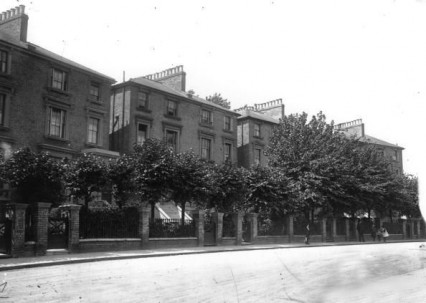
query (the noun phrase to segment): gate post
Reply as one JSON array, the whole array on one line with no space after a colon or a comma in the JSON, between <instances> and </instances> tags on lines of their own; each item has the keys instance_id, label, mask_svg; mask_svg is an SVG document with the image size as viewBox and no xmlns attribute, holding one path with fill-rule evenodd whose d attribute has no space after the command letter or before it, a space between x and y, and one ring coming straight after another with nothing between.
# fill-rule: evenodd
<instances>
[{"instance_id":1,"label":"gate post","mask_svg":"<svg viewBox=\"0 0 426 303\"><path fill-rule=\"evenodd\" d=\"M69 252L75 252L79 251L79 241L80 235L79 237L80 219L80 208L83 206L74 204L70 204L68 205L63 205L58 208L63 209L69 212L68 228L67 243L68 248L67 246Z\"/></svg>"},{"instance_id":2,"label":"gate post","mask_svg":"<svg viewBox=\"0 0 426 303\"><path fill-rule=\"evenodd\" d=\"M235 234L235 245L241 245L242 243L242 226L243 214L242 212L238 212L233 214L233 218L235 229L236 227Z\"/></svg>"},{"instance_id":3,"label":"gate post","mask_svg":"<svg viewBox=\"0 0 426 303\"><path fill-rule=\"evenodd\" d=\"M247 213L247 218L250 224L250 229L249 233L250 235L250 239L252 244L256 242L257 237L258 233L258 214L256 213L249 213L248 215Z\"/></svg>"},{"instance_id":4,"label":"gate post","mask_svg":"<svg viewBox=\"0 0 426 303\"><path fill-rule=\"evenodd\" d=\"M420 239L421 237L421 227L420 229L421 225L421 220L423 219L416 219L417 221L416 228L417 226L417 239Z\"/></svg>"},{"instance_id":5,"label":"gate post","mask_svg":"<svg viewBox=\"0 0 426 303\"><path fill-rule=\"evenodd\" d=\"M293 215L289 215L287 218L287 223L288 237L288 241L289 243L293 242L294 234L294 217Z\"/></svg>"},{"instance_id":6,"label":"gate post","mask_svg":"<svg viewBox=\"0 0 426 303\"><path fill-rule=\"evenodd\" d=\"M410 232L411 230L410 238L413 239L415 238L414 233L414 220L412 219L410 219Z\"/></svg>"},{"instance_id":7,"label":"gate post","mask_svg":"<svg viewBox=\"0 0 426 303\"><path fill-rule=\"evenodd\" d=\"M193 218L195 221L195 235L197 238L197 245L200 247L204 246L204 211L202 210L195 210L193 213Z\"/></svg>"},{"instance_id":8,"label":"gate post","mask_svg":"<svg viewBox=\"0 0 426 303\"><path fill-rule=\"evenodd\" d=\"M326 242L327 236L327 218L325 217L323 217L321 221L322 225L321 223L321 234L322 242Z\"/></svg>"},{"instance_id":9,"label":"gate post","mask_svg":"<svg viewBox=\"0 0 426 303\"><path fill-rule=\"evenodd\" d=\"M345 239L346 241L350 241L350 223L348 218L345 218Z\"/></svg>"},{"instance_id":10,"label":"gate post","mask_svg":"<svg viewBox=\"0 0 426 303\"><path fill-rule=\"evenodd\" d=\"M357 229L358 225L358 220L360 219L355 219L353 223L354 225L355 237L355 241L359 241L359 236L358 227Z\"/></svg>"},{"instance_id":11,"label":"gate post","mask_svg":"<svg viewBox=\"0 0 426 303\"><path fill-rule=\"evenodd\" d=\"M11 228L11 240L10 253L13 257L17 257L24 254L25 244L25 212L28 205L24 204L13 203L8 205L8 209L10 217L12 225Z\"/></svg>"},{"instance_id":12,"label":"gate post","mask_svg":"<svg viewBox=\"0 0 426 303\"><path fill-rule=\"evenodd\" d=\"M215 241L216 245L220 245L222 244L223 228L223 219L224 213L214 212L212 215L215 225Z\"/></svg>"},{"instance_id":13,"label":"gate post","mask_svg":"<svg viewBox=\"0 0 426 303\"><path fill-rule=\"evenodd\" d=\"M34 220L36 239L36 255L38 256L46 254L48 243L48 227L49 223L48 220L51 203L38 202L36 203Z\"/></svg>"},{"instance_id":14,"label":"gate post","mask_svg":"<svg viewBox=\"0 0 426 303\"><path fill-rule=\"evenodd\" d=\"M337 219L333 217L332 219L331 217L332 221L332 232L331 230L332 241L334 242L336 241L337 233Z\"/></svg>"},{"instance_id":15,"label":"gate post","mask_svg":"<svg viewBox=\"0 0 426 303\"><path fill-rule=\"evenodd\" d=\"M407 222L406 220L402 220L402 227L403 239L407 239Z\"/></svg>"},{"instance_id":16,"label":"gate post","mask_svg":"<svg viewBox=\"0 0 426 303\"><path fill-rule=\"evenodd\" d=\"M142 248L148 248L149 246L149 229L150 211L149 207L145 205L142 205L139 209L139 223L138 227L139 235L141 239L141 244Z\"/></svg>"}]
</instances>

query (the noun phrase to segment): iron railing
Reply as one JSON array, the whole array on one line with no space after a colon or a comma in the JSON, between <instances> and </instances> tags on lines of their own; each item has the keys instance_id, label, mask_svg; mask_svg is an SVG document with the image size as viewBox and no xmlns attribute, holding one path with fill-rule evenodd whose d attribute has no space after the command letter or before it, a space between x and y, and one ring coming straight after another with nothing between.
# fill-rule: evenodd
<instances>
[{"instance_id":1,"label":"iron railing","mask_svg":"<svg viewBox=\"0 0 426 303\"><path fill-rule=\"evenodd\" d=\"M258 220L258 235L261 236L274 236L285 235L287 234L285 220L283 219L279 221L266 218L263 218L259 217Z\"/></svg>"},{"instance_id":2,"label":"iron railing","mask_svg":"<svg viewBox=\"0 0 426 303\"><path fill-rule=\"evenodd\" d=\"M139 213L136 208L114 209L88 210L83 208L80 212L80 238L88 239L93 238L138 238L139 234L138 230L139 226Z\"/></svg>"},{"instance_id":3,"label":"iron railing","mask_svg":"<svg viewBox=\"0 0 426 303\"><path fill-rule=\"evenodd\" d=\"M166 238L189 237L195 237L195 220L185 220L183 226L181 220L182 219L166 219L156 218L150 220L149 227L149 237L158 238Z\"/></svg>"},{"instance_id":4,"label":"iron railing","mask_svg":"<svg viewBox=\"0 0 426 303\"><path fill-rule=\"evenodd\" d=\"M225 237L235 237L236 228L235 227L233 219L233 214L224 214L223 219L223 225L222 236Z\"/></svg>"}]
</instances>

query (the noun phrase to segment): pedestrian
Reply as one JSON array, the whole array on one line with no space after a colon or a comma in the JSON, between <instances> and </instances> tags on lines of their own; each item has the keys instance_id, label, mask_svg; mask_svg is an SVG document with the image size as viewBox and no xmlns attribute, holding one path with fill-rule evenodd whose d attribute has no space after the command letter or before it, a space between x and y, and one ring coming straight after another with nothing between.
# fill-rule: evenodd
<instances>
[{"instance_id":1,"label":"pedestrian","mask_svg":"<svg viewBox=\"0 0 426 303\"><path fill-rule=\"evenodd\" d=\"M306 226L306 232L305 241L304 241L306 245L309 245L310 244L309 240L310 242L310 230L309 221Z\"/></svg>"},{"instance_id":2,"label":"pedestrian","mask_svg":"<svg viewBox=\"0 0 426 303\"><path fill-rule=\"evenodd\" d=\"M377 229L374 223L372 223L371 228L371 233L372 239L375 243L377 234Z\"/></svg>"},{"instance_id":3,"label":"pedestrian","mask_svg":"<svg viewBox=\"0 0 426 303\"><path fill-rule=\"evenodd\" d=\"M386 243L387 241L388 236L389 238L389 234L385 227L384 228L383 224L379 230L379 232L381 236L382 239L383 237L383 242Z\"/></svg>"},{"instance_id":4,"label":"pedestrian","mask_svg":"<svg viewBox=\"0 0 426 303\"><path fill-rule=\"evenodd\" d=\"M364 224L362 220L360 219L358 219L357 228L359 238L359 242L365 242L364 235Z\"/></svg>"}]
</instances>

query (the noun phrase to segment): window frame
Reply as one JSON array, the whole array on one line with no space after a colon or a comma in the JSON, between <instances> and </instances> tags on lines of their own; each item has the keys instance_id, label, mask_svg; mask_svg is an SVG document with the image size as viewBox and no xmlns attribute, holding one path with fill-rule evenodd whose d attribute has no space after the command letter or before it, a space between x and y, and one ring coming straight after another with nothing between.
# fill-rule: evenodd
<instances>
[{"instance_id":1,"label":"window frame","mask_svg":"<svg viewBox=\"0 0 426 303\"><path fill-rule=\"evenodd\" d=\"M6 125L6 109L7 95L1 92L0 93L0 126L5 127Z\"/></svg>"},{"instance_id":2,"label":"window frame","mask_svg":"<svg viewBox=\"0 0 426 303\"><path fill-rule=\"evenodd\" d=\"M139 145L143 145L143 144L149 137L149 133L148 135L149 129L149 125L147 123L139 122L139 120L136 124L136 144ZM144 142L139 142L139 131L140 133L139 126L141 125L145 126L146 130L145 131L145 137L143 141Z\"/></svg>"},{"instance_id":3,"label":"window frame","mask_svg":"<svg viewBox=\"0 0 426 303\"><path fill-rule=\"evenodd\" d=\"M67 110L64 109L60 107L57 107L53 105L49 105L48 107L47 128L47 135L52 138L63 139L67 139ZM59 125L53 125L52 122L52 113L54 109L60 113L60 118ZM52 131L52 126L57 127L59 127L59 135L54 134L57 132L53 131Z\"/></svg>"},{"instance_id":4,"label":"window frame","mask_svg":"<svg viewBox=\"0 0 426 303\"><path fill-rule=\"evenodd\" d=\"M64 92L68 91L68 72L58 68L54 67L53 66L51 74L51 78L50 87L57 90L64 91ZM60 81L56 79L55 75L60 75L58 74L62 74L62 77Z\"/></svg>"},{"instance_id":5,"label":"window frame","mask_svg":"<svg viewBox=\"0 0 426 303\"><path fill-rule=\"evenodd\" d=\"M254 150L254 164L256 165L260 165L261 163L261 161L262 149L258 147L255 147ZM258 155L258 159L257 157Z\"/></svg>"},{"instance_id":6,"label":"window frame","mask_svg":"<svg viewBox=\"0 0 426 303\"><path fill-rule=\"evenodd\" d=\"M205 137L201 137L200 144L200 158L204 160L210 161L211 160L212 152L212 139L210 138ZM208 148L206 149L205 148L203 143L205 142L208 142ZM203 151L206 150L206 155L206 157L205 158Z\"/></svg>"},{"instance_id":7,"label":"window frame","mask_svg":"<svg viewBox=\"0 0 426 303\"><path fill-rule=\"evenodd\" d=\"M178 102L173 100L167 100L166 113L167 116L172 117L178 117ZM171 108L170 104L174 104L174 108ZM169 110L172 109L172 111Z\"/></svg>"},{"instance_id":8,"label":"window frame","mask_svg":"<svg viewBox=\"0 0 426 303\"><path fill-rule=\"evenodd\" d=\"M9 73L10 63L10 61L9 52L3 49L0 49L0 73L5 74Z\"/></svg>"},{"instance_id":9,"label":"window frame","mask_svg":"<svg viewBox=\"0 0 426 303\"><path fill-rule=\"evenodd\" d=\"M232 162L232 144L230 143L224 143L224 162ZM227 156L227 150L229 146L229 153Z\"/></svg>"},{"instance_id":10,"label":"window frame","mask_svg":"<svg viewBox=\"0 0 426 303\"><path fill-rule=\"evenodd\" d=\"M253 132L253 136L259 138L261 137L261 124L259 123L254 123Z\"/></svg>"},{"instance_id":11,"label":"window frame","mask_svg":"<svg viewBox=\"0 0 426 303\"><path fill-rule=\"evenodd\" d=\"M137 93L136 108L139 109L147 110L149 107L149 94L146 92L142 91L138 91ZM140 101L141 101L140 95L141 97L142 95L145 96L144 105L142 106Z\"/></svg>"},{"instance_id":12,"label":"window frame","mask_svg":"<svg viewBox=\"0 0 426 303\"><path fill-rule=\"evenodd\" d=\"M232 131L232 120L231 116L224 116L224 130L227 131ZM227 120L229 120L229 123L227 123Z\"/></svg>"},{"instance_id":13,"label":"window frame","mask_svg":"<svg viewBox=\"0 0 426 303\"><path fill-rule=\"evenodd\" d=\"M101 85L99 83L95 82L90 82L89 92L90 100L96 101L99 102L101 101ZM92 94L92 88L96 88L97 94Z\"/></svg>"},{"instance_id":14,"label":"window frame","mask_svg":"<svg viewBox=\"0 0 426 303\"><path fill-rule=\"evenodd\" d=\"M209 110L203 109L201 109L200 117L200 121L202 124L211 125L213 124L213 112Z\"/></svg>"},{"instance_id":15,"label":"window frame","mask_svg":"<svg viewBox=\"0 0 426 303\"><path fill-rule=\"evenodd\" d=\"M88 125L87 142L88 144L99 145L100 145L100 137L101 123L101 119L97 117L89 116L88 119ZM91 121L93 121L96 120L96 128L95 137L95 142L94 142L90 140L94 137L90 135L93 134L93 130L91 130Z\"/></svg>"}]
</instances>

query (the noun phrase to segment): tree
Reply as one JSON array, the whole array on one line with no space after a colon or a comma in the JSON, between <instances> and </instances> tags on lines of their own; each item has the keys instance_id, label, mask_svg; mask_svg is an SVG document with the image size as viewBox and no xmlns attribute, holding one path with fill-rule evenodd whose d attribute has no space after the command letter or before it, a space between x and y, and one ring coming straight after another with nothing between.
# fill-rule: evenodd
<instances>
[{"instance_id":1,"label":"tree","mask_svg":"<svg viewBox=\"0 0 426 303\"><path fill-rule=\"evenodd\" d=\"M107 185L108 177L108 170L106 160L92 154L83 154L77 158L70 161L65 161L66 165L66 180L67 186L73 196L79 199L84 199L86 209L93 198L93 193L99 192Z\"/></svg>"},{"instance_id":2,"label":"tree","mask_svg":"<svg viewBox=\"0 0 426 303\"><path fill-rule=\"evenodd\" d=\"M50 157L46 153L37 154L33 152L28 148L16 150L9 159L0 163L0 177L2 182L8 183L11 187L15 189L16 197L14 197L15 201L26 203L45 202L56 204L60 203L64 197L63 194L64 168L61 162Z\"/></svg>"},{"instance_id":3,"label":"tree","mask_svg":"<svg viewBox=\"0 0 426 303\"><path fill-rule=\"evenodd\" d=\"M229 109L231 108L230 103L231 102L224 98L223 98L220 93L214 93L214 95L207 96L205 99L210 102L214 103L223 107L227 109Z\"/></svg>"},{"instance_id":4,"label":"tree","mask_svg":"<svg viewBox=\"0 0 426 303\"><path fill-rule=\"evenodd\" d=\"M210 191L209 181L211 180L211 171L209 163L200 159L200 158L191 151L176 154L173 159L172 173L172 177L169 183L170 191L170 196L173 201L181 207L182 211L181 224L184 225L185 219L185 207L187 202L191 203L195 203L199 206L204 206Z\"/></svg>"},{"instance_id":5,"label":"tree","mask_svg":"<svg viewBox=\"0 0 426 303\"><path fill-rule=\"evenodd\" d=\"M173 176L173 164L174 152L173 148L167 145L167 143L161 140L151 138L146 140L142 146L138 145L134 146L134 155L135 177L134 179L137 193L143 203L145 202L151 205L151 218L154 218L155 204L160 201L161 198L168 197L170 190L169 185Z\"/></svg>"},{"instance_id":6,"label":"tree","mask_svg":"<svg viewBox=\"0 0 426 303\"><path fill-rule=\"evenodd\" d=\"M135 161L134 157L127 155L123 155L117 159L110 161L108 168L108 177L112 185L113 189L113 195L117 204L120 209L127 203L129 199L135 196L136 185L134 179L135 181Z\"/></svg>"},{"instance_id":7,"label":"tree","mask_svg":"<svg viewBox=\"0 0 426 303\"><path fill-rule=\"evenodd\" d=\"M244 206L247 200L247 197L249 193L249 189L247 185L247 180L248 172L243 168L238 168L229 163L223 163L222 165L213 165L212 182L211 187L212 189L208 206L210 208L214 207L217 211L224 212L231 212L241 210Z\"/></svg>"}]
</instances>

